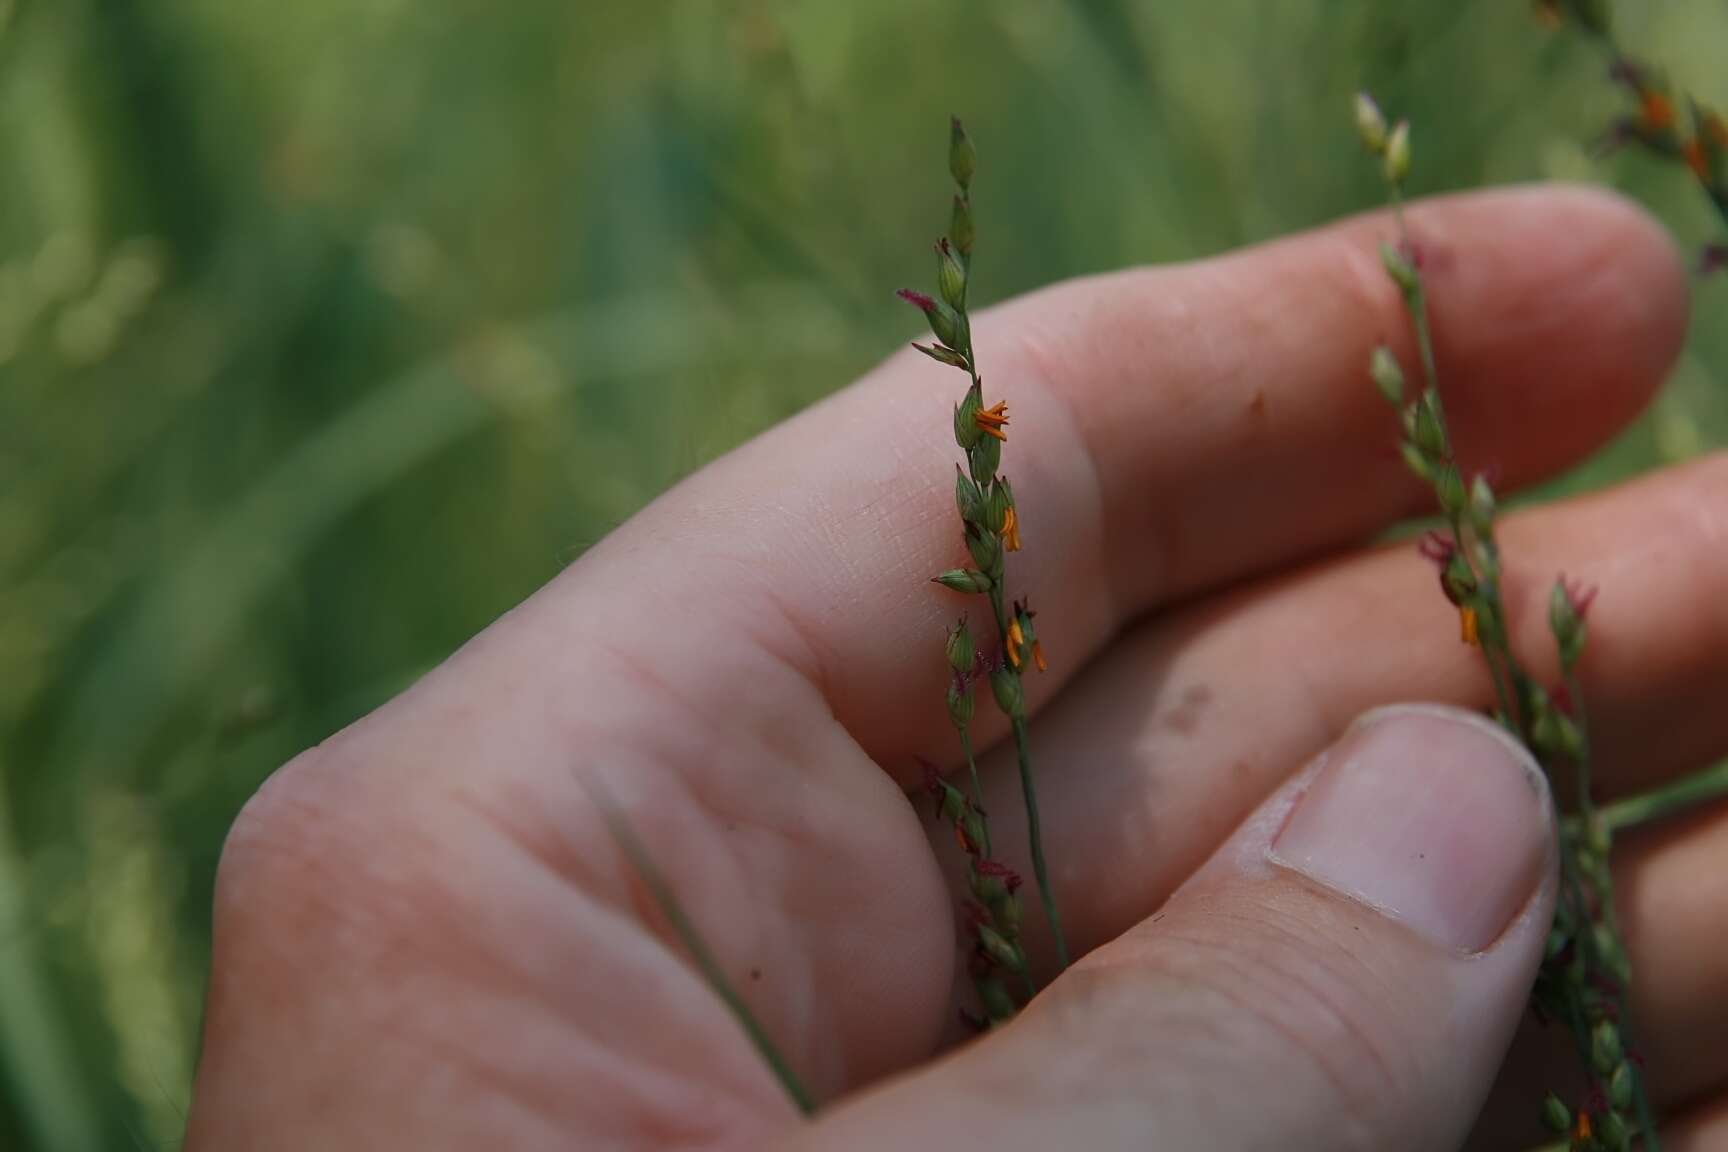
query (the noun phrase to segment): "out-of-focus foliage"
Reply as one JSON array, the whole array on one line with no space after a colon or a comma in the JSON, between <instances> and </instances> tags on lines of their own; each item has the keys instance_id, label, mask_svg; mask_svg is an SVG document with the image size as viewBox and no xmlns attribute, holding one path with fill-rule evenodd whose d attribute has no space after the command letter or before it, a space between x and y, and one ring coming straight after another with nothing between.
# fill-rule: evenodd
<instances>
[{"instance_id":1,"label":"out-of-focus foliage","mask_svg":"<svg viewBox=\"0 0 1728 1152\"><path fill-rule=\"evenodd\" d=\"M587 0L0 0L0 1085L0 1147L76 1152L177 1145L194 1060L212 878L226 824L268 770L400 689L685 471L844 382L919 328L891 289L927 279L949 111L965 114L986 160L977 193L982 294L1004 296L1055 278L1137 262L1188 259L1315 224L1377 202L1380 190L1351 132L1348 94L1365 83L1418 126L1418 191L1545 177L1614 179L1649 201L1688 245L1706 236L1710 218L1682 178L1634 159L1592 160L1588 145L1617 105L1600 63L1579 41L1545 35L1517 2L972 0L936 6L919 0ZM1728 430L1728 327L1699 324L1678 375L1649 418L1570 483L1597 483L1700 450ZM1722 105L1728 8L1703 2L1646 5L1627 36ZM1699 313L1728 313L1728 288L1701 288Z\"/></svg>"}]
</instances>

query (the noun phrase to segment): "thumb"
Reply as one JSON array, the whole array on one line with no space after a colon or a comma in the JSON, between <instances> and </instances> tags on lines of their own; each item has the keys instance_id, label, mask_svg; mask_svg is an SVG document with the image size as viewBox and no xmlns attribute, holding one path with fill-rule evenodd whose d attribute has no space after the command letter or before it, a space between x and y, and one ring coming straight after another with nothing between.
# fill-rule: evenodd
<instances>
[{"instance_id":1,"label":"thumb","mask_svg":"<svg viewBox=\"0 0 1728 1152\"><path fill-rule=\"evenodd\" d=\"M1540 959L1553 906L1556 857L1551 803L1542 773L1516 741L1485 719L1441 707L1404 706L1371 713L1261 807L1154 917L1074 966L1007 1027L929 1068L837 1108L800 1138L810 1148L1149 1149L1455 1149L1464 1141L1506 1051Z\"/></svg>"}]
</instances>

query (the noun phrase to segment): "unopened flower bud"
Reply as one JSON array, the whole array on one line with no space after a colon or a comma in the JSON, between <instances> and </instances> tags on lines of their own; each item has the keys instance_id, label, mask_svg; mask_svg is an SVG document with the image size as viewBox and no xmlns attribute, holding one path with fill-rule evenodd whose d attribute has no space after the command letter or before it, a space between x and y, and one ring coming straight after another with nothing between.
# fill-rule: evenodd
<instances>
[{"instance_id":1,"label":"unopened flower bud","mask_svg":"<svg viewBox=\"0 0 1728 1152\"><path fill-rule=\"evenodd\" d=\"M1554 1134L1567 1134L1571 1129L1573 1121L1570 1109L1565 1104L1556 1094L1550 1092L1543 1101L1542 1110L1543 1124Z\"/></svg>"},{"instance_id":2,"label":"unopened flower bud","mask_svg":"<svg viewBox=\"0 0 1728 1152\"><path fill-rule=\"evenodd\" d=\"M1434 484L1438 501L1444 513L1451 519L1455 520L1464 512L1467 498L1463 481L1456 467L1448 464L1437 469L1434 475Z\"/></svg>"},{"instance_id":3,"label":"unopened flower bud","mask_svg":"<svg viewBox=\"0 0 1728 1152\"><path fill-rule=\"evenodd\" d=\"M1012 493L1007 481L998 477L991 486L985 505L984 523L986 528L998 534L1002 533L1008 510L1013 506Z\"/></svg>"},{"instance_id":4,"label":"unopened flower bud","mask_svg":"<svg viewBox=\"0 0 1728 1152\"><path fill-rule=\"evenodd\" d=\"M975 862L971 870L970 883L974 895L988 907L996 897L1010 894L1018 889L1021 882L1019 876L1008 866L996 860L982 859Z\"/></svg>"},{"instance_id":5,"label":"unopened flower bud","mask_svg":"<svg viewBox=\"0 0 1728 1152\"><path fill-rule=\"evenodd\" d=\"M980 569L988 573L993 573L1002 560L1002 547L1000 539L995 533L984 530L974 524L966 524L965 529L965 536L968 549L973 559Z\"/></svg>"},{"instance_id":6,"label":"unopened flower bud","mask_svg":"<svg viewBox=\"0 0 1728 1152\"><path fill-rule=\"evenodd\" d=\"M1400 120L1393 128L1386 142L1384 161L1384 170L1387 181L1394 185L1401 185L1407 177L1411 162L1410 131L1408 121Z\"/></svg>"},{"instance_id":7,"label":"unopened flower bud","mask_svg":"<svg viewBox=\"0 0 1728 1152\"><path fill-rule=\"evenodd\" d=\"M944 301L955 310L964 309L966 283L965 274L948 241L944 238L936 247L938 270L938 287Z\"/></svg>"},{"instance_id":8,"label":"unopened flower bud","mask_svg":"<svg viewBox=\"0 0 1728 1152\"><path fill-rule=\"evenodd\" d=\"M974 386L969 389L960 403L956 406L953 419L955 439L961 449L970 451L985 436L976 419L976 415L983 407L978 387Z\"/></svg>"},{"instance_id":9,"label":"unopened flower bud","mask_svg":"<svg viewBox=\"0 0 1728 1152\"><path fill-rule=\"evenodd\" d=\"M951 119L951 136L949 156L950 173L955 183L963 189L968 188L974 174L976 165L976 150L961 121L956 117Z\"/></svg>"},{"instance_id":10,"label":"unopened flower bud","mask_svg":"<svg viewBox=\"0 0 1728 1152\"><path fill-rule=\"evenodd\" d=\"M980 948L990 959L1002 967L1015 972L1022 970L1025 965L1024 957L1017 946L988 924L978 924L977 931Z\"/></svg>"},{"instance_id":11,"label":"unopened flower bud","mask_svg":"<svg viewBox=\"0 0 1728 1152\"><path fill-rule=\"evenodd\" d=\"M1619 1030L1612 1021L1604 1020L1596 1026L1591 1035L1591 1064L1598 1076L1609 1077L1622 1060L1623 1052Z\"/></svg>"},{"instance_id":12,"label":"unopened flower bud","mask_svg":"<svg viewBox=\"0 0 1728 1152\"><path fill-rule=\"evenodd\" d=\"M983 859L975 861L972 871L972 885L974 894L988 909L996 927L1010 939L1017 937L1020 925L1020 906L1015 894L1021 885L1021 878L1011 869L997 861Z\"/></svg>"},{"instance_id":13,"label":"unopened flower bud","mask_svg":"<svg viewBox=\"0 0 1728 1152\"><path fill-rule=\"evenodd\" d=\"M1587 638L1587 614L1596 594L1595 588L1570 584L1562 574L1556 581L1551 591L1549 607L1549 624L1557 644L1563 670L1569 670L1576 664L1584 649Z\"/></svg>"},{"instance_id":14,"label":"unopened flower bud","mask_svg":"<svg viewBox=\"0 0 1728 1152\"><path fill-rule=\"evenodd\" d=\"M953 200L949 235L954 249L963 257L971 255L975 234L974 220L969 202L964 196L956 195Z\"/></svg>"},{"instance_id":15,"label":"unopened flower bud","mask_svg":"<svg viewBox=\"0 0 1728 1152\"><path fill-rule=\"evenodd\" d=\"M1631 1133L1624 1119L1616 1112L1608 1111L1600 1115L1594 1132L1595 1145L1607 1152L1629 1152L1631 1145Z\"/></svg>"},{"instance_id":16,"label":"unopened flower bud","mask_svg":"<svg viewBox=\"0 0 1728 1152\"><path fill-rule=\"evenodd\" d=\"M1387 346L1380 345L1373 350L1370 360L1370 375L1382 395L1395 407L1402 405L1405 387L1405 377L1396 357Z\"/></svg>"},{"instance_id":17,"label":"unopened flower bud","mask_svg":"<svg viewBox=\"0 0 1728 1152\"><path fill-rule=\"evenodd\" d=\"M969 569L953 569L932 577L933 581L953 590L965 593L986 593L993 587L993 580L983 572Z\"/></svg>"},{"instance_id":18,"label":"unopened flower bud","mask_svg":"<svg viewBox=\"0 0 1728 1152\"><path fill-rule=\"evenodd\" d=\"M1477 580L1467 559L1462 552L1453 549L1441 567L1440 580L1443 592L1449 602L1461 608L1475 599L1478 588Z\"/></svg>"},{"instance_id":19,"label":"unopened flower bud","mask_svg":"<svg viewBox=\"0 0 1728 1152\"><path fill-rule=\"evenodd\" d=\"M953 822L962 818L968 806L964 794L959 790L942 779L933 766L927 766L927 780L929 789L936 800L937 818L945 822Z\"/></svg>"},{"instance_id":20,"label":"unopened flower bud","mask_svg":"<svg viewBox=\"0 0 1728 1152\"><path fill-rule=\"evenodd\" d=\"M982 1005L989 1020L993 1024L1004 1023L1016 1015L1018 1010L1010 994L1004 984L999 980L987 977L974 981Z\"/></svg>"},{"instance_id":21,"label":"unopened flower bud","mask_svg":"<svg viewBox=\"0 0 1728 1152\"><path fill-rule=\"evenodd\" d=\"M925 345L913 342L912 346L926 356L943 364L963 370L967 370L969 366L966 357L956 350L940 345Z\"/></svg>"},{"instance_id":22,"label":"unopened flower bud","mask_svg":"<svg viewBox=\"0 0 1728 1152\"><path fill-rule=\"evenodd\" d=\"M977 484L956 464L956 502L959 513L963 521L970 524L980 524L988 518L986 502Z\"/></svg>"},{"instance_id":23,"label":"unopened flower bud","mask_svg":"<svg viewBox=\"0 0 1728 1152\"><path fill-rule=\"evenodd\" d=\"M1011 668L1005 665L994 670L990 677L993 694L998 705L1004 713L1012 717L1020 714L1024 705L1023 690L1019 675Z\"/></svg>"},{"instance_id":24,"label":"unopened flower bud","mask_svg":"<svg viewBox=\"0 0 1728 1152\"><path fill-rule=\"evenodd\" d=\"M949 717L954 727L963 730L971 724L975 713L975 700L971 685L956 678L951 680L946 699Z\"/></svg>"},{"instance_id":25,"label":"unopened flower bud","mask_svg":"<svg viewBox=\"0 0 1728 1152\"><path fill-rule=\"evenodd\" d=\"M1405 255L1391 245L1382 243L1380 249L1381 262L1389 275L1408 298L1420 289L1420 283L1415 266Z\"/></svg>"},{"instance_id":26,"label":"unopened flower bud","mask_svg":"<svg viewBox=\"0 0 1728 1152\"><path fill-rule=\"evenodd\" d=\"M965 617L961 617L948 633L945 651L949 665L956 673L964 675L972 670L975 664L976 653L974 640Z\"/></svg>"},{"instance_id":27,"label":"unopened flower bud","mask_svg":"<svg viewBox=\"0 0 1728 1152\"><path fill-rule=\"evenodd\" d=\"M1586 828L1586 842L1590 851L1605 859L1610 851L1612 838L1611 829L1599 812Z\"/></svg>"},{"instance_id":28,"label":"unopened flower bud","mask_svg":"<svg viewBox=\"0 0 1728 1152\"><path fill-rule=\"evenodd\" d=\"M1469 499L1469 513L1471 525L1478 534L1486 537L1492 530L1497 508L1496 500L1491 486L1484 475L1478 473L1472 483Z\"/></svg>"},{"instance_id":29,"label":"unopened flower bud","mask_svg":"<svg viewBox=\"0 0 1728 1152\"><path fill-rule=\"evenodd\" d=\"M982 853L987 834L983 814L969 803L956 824L957 835L962 848L970 855L976 856Z\"/></svg>"},{"instance_id":30,"label":"unopened flower bud","mask_svg":"<svg viewBox=\"0 0 1728 1152\"><path fill-rule=\"evenodd\" d=\"M1021 925L1020 902L1010 894L1005 894L996 898L991 904L992 914L1004 932L1017 935Z\"/></svg>"},{"instance_id":31,"label":"unopened flower bud","mask_svg":"<svg viewBox=\"0 0 1728 1152\"><path fill-rule=\"evenodd\" d=\"M924 313L932 332L942 344L954 348L960 345L960 321L953 311L927 295L907 289L900 289L897 294Z\"/></svg>"},{"instance_id":32,"label":"unopened flower bud","mask_svg":"<svg viewBox=\"0 0 1728 1152\"><path fill-rule=\"evenodd\" d=\"M1608 1085L1608 1099L1612 1108L1617 1111L1626 1111L1631 1107L1634 1101L1636 1083L1634 1071L1628 1062L1623 1061L1610 1077Z\"/></svg>"},{"instance_id":33,"label":"unopened flower bud","mask_svg":"<svg viewBox=\"0 0 1728 1152\"><path fill-rule=\"evenodd\" d=\"M1596 954L1604 967L1623 983L1630 978L1630 964L1612 926L1606 923L1598 923L1591 932Z\"/></svg>"},{"instance_id":34,"label":"unopened flower bud","mask_svg":"<svg viewBox=\"0 0 1728 1152\"><path fill-rule=\"evenodd\" d=\"M1427 458L1415 444L1409 441L1403 441L1400 445L1400 453L1408 469L1420 479L1431 481L1434 477L1434 468Z\"/></svg>"},{"instance_id":35,"label":"unopened flower bud","mask_svg":"<svg viewBox=\"0 0 1728 1152\"><path fill-rule=\"evenodd\" d=\"M1356 93L1354 105L1356 126L1363 144L1371 151L1377 154L1383 152L1387 144L1387 124L1383 113L1371 95L1366 90Z\"/></svg>"},{"instance_id":36,"label":"unopened flower bud","mask_svg":"<svg viewBox=\"0 0 1728 1152\"><path fill-rule=\"evenodd\" d=\"M1427 389L1412 407L1411 438L1427 458L1434 459L1444 457L1447 445L1446 434L1439 411L1437 396L1433 389Z\"/></svg>"},{"instance_id":37,"label":"unopened flower bud","mask_svg":"<svg viewBox=\"0 0 1728 1152\"><path fill-rule=\"evenodd\" d=\"M1001 460L1001 441L989 435L985 435L968 449L968 461L972 478L981 485L989 482L998 470Z\"/></svg>"},{"instance_id":38,"label":"unopened flower bud","mask_svg":"<svg viewBox=\"0 0 1728 1152\"><path fill-rule=\"evenodd\" d=\"M1599 37L1607 37L1611 31L1611 12L1609 0L1569 0L1569 5L1575 18L1584 29Z\"/></svg>"}]
</instances>

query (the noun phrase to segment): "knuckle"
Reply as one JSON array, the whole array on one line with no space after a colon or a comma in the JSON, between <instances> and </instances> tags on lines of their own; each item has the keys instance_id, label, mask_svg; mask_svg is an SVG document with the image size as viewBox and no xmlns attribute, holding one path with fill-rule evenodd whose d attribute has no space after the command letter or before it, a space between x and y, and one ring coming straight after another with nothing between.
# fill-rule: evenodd
<instances>
[{"instance_id":1,"label":"knuckle","mask_svg":"<svg viewBox=\"0 0 1728 1152\"><path fill-rule=\"evenodd\" d=\"M218 933L270 939L295 949L318 948L333 934L371 919L375 900L368 899L385 847L371 823L371 807L345 783L340 742L329 741L297 756L275 772L243 806L230 827L216 871L214 913Z\"/></svg>"}]
</instances>

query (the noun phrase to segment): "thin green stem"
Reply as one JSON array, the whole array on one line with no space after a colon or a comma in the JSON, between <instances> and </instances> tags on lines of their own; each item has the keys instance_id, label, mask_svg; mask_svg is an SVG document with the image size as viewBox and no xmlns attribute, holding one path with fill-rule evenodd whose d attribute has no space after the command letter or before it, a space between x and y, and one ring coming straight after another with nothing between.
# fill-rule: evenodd
<instances>
[{"instance_id":1,"label":"thin green stem","mask_svg":"<svg viewBox=\"0 0 1728 1152\"><path fill-rule=\"evenodd\" d=\"M1438 396L1438 376L1424 287L1419 275L1407 297L1407 308L1411 314L1426 386ZM1414 250L1408 230L1401 189L1397 183L1390 186L1390 200L1400 244L1403 250L1409 253L1414 266Z\"/></svg>"},{"instance_id":2,"label":"thin green stem","mask_svg":"<svg viewBox=\"0 0 1728 1152\"><path fill-rule=\"evenodd\" d=\"M1020 777L1027 814L1029 840L1034 872L1044 910L1050 927L1059 971L1066 969L1070 962L1061 920L1049 877L1042 844L1039 813L1036 797L1026 720L1023 711L1011 718Z\"/></svg>"},{"instance_id":3,"label":"thin green stem","mask_svg":"<svg viewBox=\"0 0 1728 1152\"><path fill-rule=\"evenodd\" d=\"M1035 878L1044 912L1051 931L1059 972L1066 969L1070 962L1060 915L1049 876L1042 843L1040 815L1033 772L1023 696L1021 706L1009 715L1016 747L1017 761L1027 819L1029 847ZM1007 653L1009 642L1009 623L1000 586L988 593L1003 650ZM1020 672L1009 664L1010 673L1018 678Z\"/></svg>"},{"instance_id":4,"label":"thin green stem","mask_svg":"<svg viewBox=\"0 0 1728 1152\"><path fill-rule=\"evenodd\" d=\"M643 844L622 813L608 799L596 796L597 805L622 851L637 872L656 905L696 965L704 980L730 1011L795 1105L807 1116L815 1112L815 1101L758 1019L730 981Z\"/></svg>"},{"instance_id":5,"label":"thin green stem","mask_svg":"<svg viewBox=\"0 0 1728 1152\"><path fill-rule=\"evenodd\" d=\"M1403 289L1406 309L1411 317L1422 370L1424 391L1437 417L1442 437L1442 456L1446 467L1457 470L1457 460L1445 419L1424 284L1417 269L1410 285ZM1469 566L1474 579L1495 612L1504 619L1496 581L1489 577L1491 544L1485 541L1474 541L1460 516L1451 516L1448 521L1454 544ZM1494 688L1500 714L1514 735L1523 736L1515 694L1507 681L1516 675L1510 651L1490 652L1485 647L1484 656ZM1390 183L1389 195L1400 246L1415 263L1399 184Z\"/></svg>"},{"instance_id":6,"label":"thin green stem","mask_svg":"<svg viewBox=\"0 0 1728 1152\"><path fill-rule=\"evenodd\" d=\"M1576 674L1568 669L1563 676L1563 682L1571 702L1580 741L1580 750L1575 759L1575 779L1578 809L1587 837L1596 823L1596 811L1592 794L1591 750L1586 702Z\"/></svg>"},{"instance_id":7,"label":"thin green stem","mask_svg":"<svg viewBox=\"0 0 1728 1152\"><path fill-rule=\"evenodd\" d=\"M1679 814L1728 797L1728 761L1665 787L1622 799L1599 809L1597 815L1603 826L1613 834Z\"/></svg>"}]
</instances>

